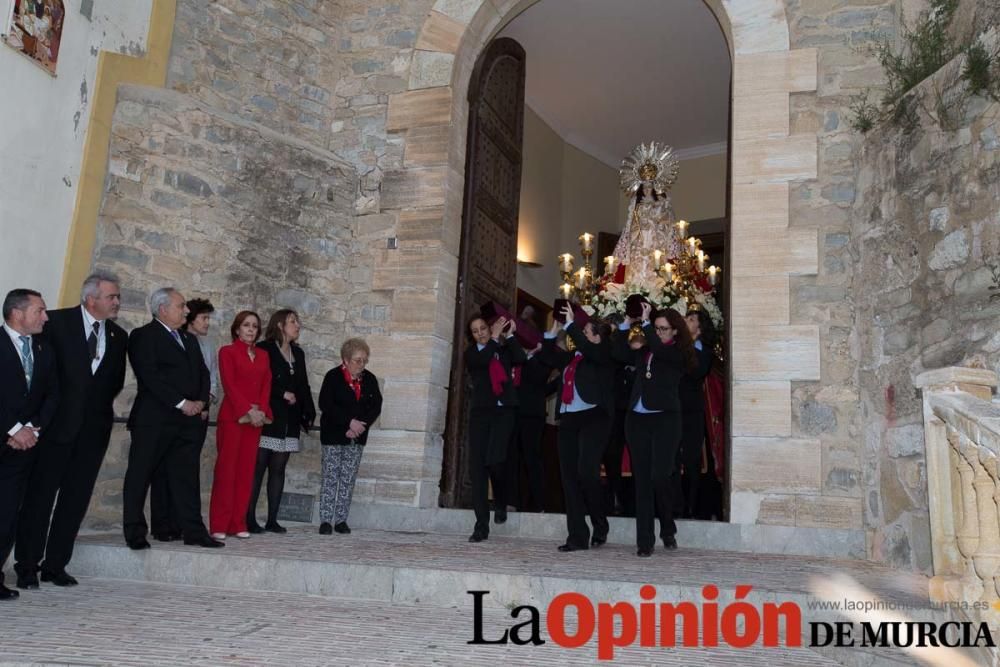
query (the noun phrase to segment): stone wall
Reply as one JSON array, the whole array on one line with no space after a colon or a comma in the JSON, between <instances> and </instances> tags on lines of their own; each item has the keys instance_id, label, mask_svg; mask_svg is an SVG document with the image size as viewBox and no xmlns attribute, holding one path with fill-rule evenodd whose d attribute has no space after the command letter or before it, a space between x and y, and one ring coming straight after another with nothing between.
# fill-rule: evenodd
<instances>
[{"instance_id":1,"label":"stone wall","mask_svg":"<svg viewBox=\"0 0 1000 667\"><path fill-rule=\"evenodd\" d=\"M112 132L109 176L98 228L96 265L116 271L122 280L123 304L121 322L129 330L150 320L146 298L157 286L174 285L187 296L207 297L216 305L213 334L218 345L229 342L229 324L238 309L255 309L265 320L278 306L298 309L304 326L302 337L314 390L318 392L324 372L339 363L339 349L347 330L381 332L385 305L371 301L370 280L371 242L356 233L353 207L356 171L331 154L253 123L213 109L185 95L168 90L123 86L119 91ZM120 522L120 489L127 457L128 434L119 427L104 466L89 521L97 527ZM315 494L318 482L318 441L309 437L287 490ZM214 455L214 429L203 460L203 488L209 489ZM117 405L119 414L127 414L136 389L131 374Z\"/></svg>"},{"instance_id":2,"label":"stone wall","mask_svg":"<svg viewBox=\"0 0 1000 667\"><path fill-rule=\"evenodd\" d=\"M856 331L852 342L859 355L858 380L863 421L862 460L865 519L872 558L896 566L931 571L921 397L913 381L923 370L966 365L1000 369L1000 301L991 300L991 265L1000 262L1000 105L973 97L953 128L945 129L921 110L919 126L909 131L889 125L877 128L864 140L856 167L858 196L852 211L849 251L855 271L850 285L856 310ZM912 95L933 110L936 89L945 90L954 85L960 63L956 61L923 83Z\"/></svg>"}]
</instances>

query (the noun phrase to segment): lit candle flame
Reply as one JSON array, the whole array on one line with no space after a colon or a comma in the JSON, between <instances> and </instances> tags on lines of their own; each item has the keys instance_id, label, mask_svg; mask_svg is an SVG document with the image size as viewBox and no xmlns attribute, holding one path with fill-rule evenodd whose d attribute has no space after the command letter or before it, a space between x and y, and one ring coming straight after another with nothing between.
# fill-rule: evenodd
<instances>
[{"instance_id":1,"label":"lit candle flame","mask_svg":"<svg viewBox=\"0 0 1000 667\"><path fill-rule=\"evenodd\" d=\"M573 289L572 285L565 283L560 286L560 289L563 299L569 299Z\"/></svg>"},{"instance_id":2,"label":"lit candle flame","mask_svg":"<svg viewBox=\"0 0 1000 667\"><path fill-rule=\"evenodd\" d=\"M657 249L653 251L654 270L659 270L662 265L663 251Z\"/></svg>"},{"instance_id":3,"label":"lit candle flame","mask_svg":"<svg viewBox=\"0 0 1000 667\"><path fill-rule=\"evenodd\" d=\"M569 273L573 271L573 255L569 253L565 253L558 256L558 260L560 261L560 267L561 271L565 273Z\"/></svg>"},{"instance_id":4,"label":"lit candle flame","mask_svg":"<svg viewBox=\"0 0 1000 667\"><path fill-rule=\"evenodd\" d=\"M577 288L581 290L585 288L587 275L586 268L582 267L576 272L577 278Z\"/></svg>"},{"instance_id":5,"label":"lit candle flame","mask_svg":"<svg viewBox=\"0 0 1000 667\"><path fill-rule=\"evenodd\" d=\"M684 220L680 220L677 224L679 237L681 240L687 238L687 230L689 226L688 222Z\"/></svg>"},{"instance_id":6,"label":"lit candle flame","mask_svg":"<svg viewBox=\"0 0 1000 667\"><path fill-rule=\"evenodd\" d=\"M591 243L594 237L591 233L583 233L579 238L583 250L587 251L591 251Z\"/></svg>"},{"instance_id":7,"label":"lit candle flame","mask_svg":"<svg viewBox=\"0 0 1000 667\"><path fill-rule=\"evenodd\" d=\"M616 266L616 259L612 254L604 258L605 266L605 272L607 275L611 275L614 273Z\"/></svg>"},{"instance_id":8,"label":"lit candle flame","mask_svg":"<svg viewBox=\"0 0 1000 667\"><path fill-rule=\"evenodd\" d=\"M714 286L717 284L719 269L717 266L713 265L708 268L708 278L711 285Z\"/></svg>"}]
</instances>

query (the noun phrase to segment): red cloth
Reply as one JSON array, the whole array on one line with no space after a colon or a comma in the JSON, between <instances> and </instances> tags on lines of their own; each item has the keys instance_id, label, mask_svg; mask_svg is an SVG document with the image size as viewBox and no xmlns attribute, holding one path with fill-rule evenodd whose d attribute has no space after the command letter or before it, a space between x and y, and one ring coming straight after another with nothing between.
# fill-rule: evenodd
<instances>
[{"instance_id":1,"label":"red cloth","mask_svg":"<svg viewBox=\"0 0 1000 667\"><path fill-rule=\"evenodd\" d=\"M270 394L272 381L269 358L266 350L254 346L255 357L251 360L248 354L248 345L238 340L218 350L219 368L224 394L218 417L218 422L227 421L236 422L250 411L252 405L256 405L269 418L273 418L270 403Z\"/></svg>"},{"instance_id":2,"label":"red cloth","mask_svg":"<svg viewBox=\"0 0 1000 667\"><path fill-rule=\"evenodd\" d=\"M565 369L563 379L563 385L561 397L562 403L568 405L572 403L574 395L574 390L575 374L577 367L583 359L581 354L577 353Z\"/></svg>"},{"instance_id":3,"label":"red cloth","mask_svg":"<svg viewBox=\"0 0 1000 667\"><path fill-rule=\"evenodd\" d=\"M522 365L515 365L512 370L512 375L513 383L515 387L520 387L521 383L522 369Z\"/></svg>"},{"instance_id":4,"label":"red cloth","mask_svg":"<svg viewBox=\"0 0 1000 667\"><path fill-rule=\"evenodd\" d=\"M712 453L716 477L722 482L725 478L725 461L724 386L724 379L721 373L713 369L706 377L703 386L705 401L706 439Z\"/></svg>"},{"instance_id":5,"label":"red cloth","mask_svg":"<svg viewBox=\"0 0 1000 667\"><path fill-rule=\"evenodd\" d=\"M345 383L353 390L356 400L359 401L361 396L361 382L360 378L353 378L350 373L346 365L342 364L341 367Z\"/></svg>"},{"instance_id":6,"label":"red cloth","mask_svg":"<svg viewBox=\"0 0 1000 667\"><path fill-rule=\"evenodd\" d=\"M503 386L507 380L507 374L496 353L490 361L488 370L492 389L495 396L500 397L503 393Z\"/></svg>"},{"instance_id":7,"label":"red cloth","mask_svg":"<svg viewBox=\"0 0 1000 667\"><path fill-rule=\"evenodd\" d=\"M254 477L257 453L261 430L248 424L240 424L233 421L219 420L217 428L217 454L210 500L209 523L211 533L235 534L247 530L246 521Z\"/></svg>"}]
</instances>

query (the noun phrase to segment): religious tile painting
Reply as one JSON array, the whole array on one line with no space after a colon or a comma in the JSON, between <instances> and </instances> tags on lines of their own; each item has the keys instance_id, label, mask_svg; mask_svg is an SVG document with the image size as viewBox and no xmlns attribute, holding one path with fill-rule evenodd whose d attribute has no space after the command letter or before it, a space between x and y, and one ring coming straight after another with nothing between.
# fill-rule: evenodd
<instances>
[{"instance_id":1,"label":"religious tile painting","mask_svg":"<svg viewBox=\"0 0 1000 667\"><path fill-rule=\"evenodd\" d=\"M64 0L0 0L0 10L6 9L6 13L2 16L2 41L10 47L31 58L55 76L65 15Z\"/></svg>"}]
</instances>

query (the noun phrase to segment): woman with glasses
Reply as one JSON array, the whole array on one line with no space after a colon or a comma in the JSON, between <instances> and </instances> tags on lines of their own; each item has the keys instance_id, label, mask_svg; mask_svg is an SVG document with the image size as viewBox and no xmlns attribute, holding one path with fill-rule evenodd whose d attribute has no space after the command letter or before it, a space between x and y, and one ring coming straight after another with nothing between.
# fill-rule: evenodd
<instances>
[{"instance_id":1,"label":"woman with glasses","mask_svg":"<svg viewBox=\"0 0 1000 667\"><path fill-rule=\"evenodd\" d=\"M690 335L683 317L673 309L660 310L651 320L652 306L643 302L640 319L647 345L639 350L630 350L627 333L635 320L627 316L621 326L613 344L614 359L634 367L632 390L628 403L625 427L630 451L636 498L637 556L651 557L655 541L654 529L656 514L660 517L660 532L665 548L676 549L676 527L673 520L670 481L675 471L675 461L681 436L681 409L679 387L683 373L693 371L697 363Z\"/></svg>"},{"instance_id":2,"label":"woman with glasses","mask_svg":"<svg viewBox=\"0 0 1000 667\"><path fill-rule=\"evenodd\" d=\"M341 350L342 364L328 372L324 379L319 398L319 407L321 411L322 481L320 500L320 534L329 535L334 531L344 534L351 533L347 520L358 469L369 430L380 414L382 405L382 398L375 375L365 369L370 357L370 349L366 342L358 337L344 341Z\"/></svg>"}]
</instances>

